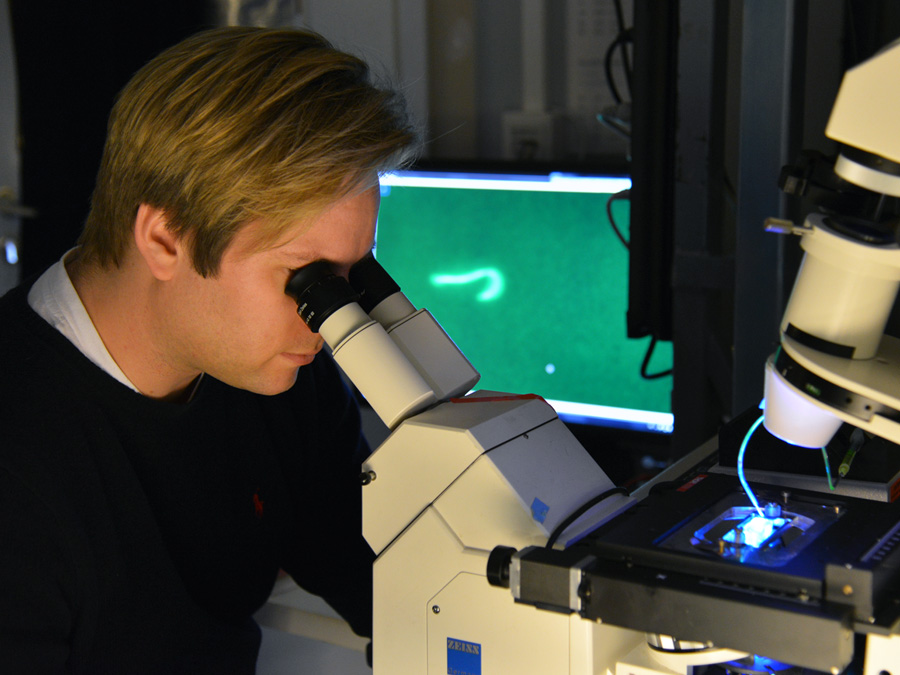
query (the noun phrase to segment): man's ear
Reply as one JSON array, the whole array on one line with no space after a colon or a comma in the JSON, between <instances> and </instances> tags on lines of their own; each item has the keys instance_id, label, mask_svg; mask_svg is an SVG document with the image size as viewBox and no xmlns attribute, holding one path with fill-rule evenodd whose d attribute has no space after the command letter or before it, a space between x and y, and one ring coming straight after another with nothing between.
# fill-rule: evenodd
<instances>
[{"instance_id":1,"label":"man's ear","mask_svg":"<svg viewBox=\"0 0 900 675\"><path fill-rule=\"evenodd\" d=\"M185 254L183 243L169 227L169 219L164 211L155 207L142 203L139 207L135 218L134 233L136 248L153 276L160 280L167 280L171 278L180 260Z\"/></svg>"}]
</instances>

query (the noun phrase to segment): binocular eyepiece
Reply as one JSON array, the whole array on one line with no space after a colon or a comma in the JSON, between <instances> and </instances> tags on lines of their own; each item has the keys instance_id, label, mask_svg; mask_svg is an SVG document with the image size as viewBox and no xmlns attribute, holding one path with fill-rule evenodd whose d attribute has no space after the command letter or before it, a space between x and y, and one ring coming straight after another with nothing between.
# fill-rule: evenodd
<instances>
[{"instance_id":1,"label":"binocular eyepiece","mask_svg":"<svg viewBox=\"0 0 900 675\"><path fill-rule=\"evenodd\" d=\"M351 277L359 290L348 280L336 274L328 262L318 261L299 269L287 284L285 292L297 301L299 315L312 331L320 334L331 349L334 358L386 425L391 429L407 417L435 403L438 399L434 391L386 330L389 326L383 325L370 316L360 302L368 306L388 289L394 289L393 295L402 297L406 316L416 311L399 291L399 287L370 255L353 267Z\"/></svg>"},{"instance_id":2,"label":"binocular eyepiece","mask_svg":"<svg viewBox=\"0 0 900 675\"><path fill-rule=\"evenodd\" d=\"M350 269L349 281L334 273L329 263L322 261L312 263L298 270L287 284L286 293L295 299L298 305L298 313L312 331L318 333L323 322L336 311L350 303L358 303L365 313L370 313L386 299L400 292L400 287L373 256L369 254ZM415 308L409 305L410 313Z\"/></svg>"},{"instance_id":3,"label":"binocular eyepiece","mask_svg":"<svg viewBox=\"0 0 900 675\"><path fill-rule=\"evenodd\" d=\"M313 333L319 333L323 323L336 311L350 303L356 302L359 297L347 280L335 274L328 263L324 261L317 261L298 270L287 284L286 291L298 304L298 313Z\"/></svg>"},{"instance_id":4,"label":"binocular eyepiece","mask_svg":"<svg viewBox=\"0 0 900 675\"><path fill-rule=\"evenodd\" d=\"M322 335L337 362L389 428L393 428L402 420L442 400L467 393L480 376L427 310L417 310L401 291L399 286L371 254L350 268L349 280L335 274L329 262L317 261L299 269L287 284L285 292L297 301L299 315L311 330Z\"/></svg>"}]
</instances>

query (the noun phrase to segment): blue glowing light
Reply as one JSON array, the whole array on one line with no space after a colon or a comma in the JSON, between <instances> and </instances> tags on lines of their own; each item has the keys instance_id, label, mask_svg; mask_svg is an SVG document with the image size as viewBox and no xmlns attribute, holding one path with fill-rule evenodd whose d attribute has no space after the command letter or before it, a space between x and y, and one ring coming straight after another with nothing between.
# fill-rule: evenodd
<instances>
[{"instance_id":1,"label":"blue glowing light","mask_svg":"<svg viewBox=\"0 0 900 675\"><path fill-rule=\"evenodd\" d=\"M763 516L755 515L746 519L737 527L724 535L723 539L731 543L735 543L739 532L743 543L754 548L758 548L780 528L787 522L784 518L771 518Z\"/></svg>"},{"instance_id":2,"label":"blue glowing light","mask_svg":"<svg viewBox=\"0 0 900 675\"><path fill-rule=\"evenodd\" d=\"M19 263L19 256L17 246L15 242L7 238L4 244L6 263L13 265Z\"/></svg>"}]
</instances>

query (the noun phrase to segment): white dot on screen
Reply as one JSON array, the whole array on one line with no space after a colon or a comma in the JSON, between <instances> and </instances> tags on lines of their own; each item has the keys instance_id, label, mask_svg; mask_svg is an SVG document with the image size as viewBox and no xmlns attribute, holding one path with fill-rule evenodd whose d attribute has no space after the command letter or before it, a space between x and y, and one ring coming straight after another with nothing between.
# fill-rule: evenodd
<instances>
[{"instance_id":1,"label":"white dot on screen","mask_svg":"<svg viewBox=\"0 0 900 675\"><path fill-rule=\"evenodd\" d=\"M552 375L555 372L556 368L554 364L550 363L545 366L545 372Z\"/></svg>"}]
</instances>

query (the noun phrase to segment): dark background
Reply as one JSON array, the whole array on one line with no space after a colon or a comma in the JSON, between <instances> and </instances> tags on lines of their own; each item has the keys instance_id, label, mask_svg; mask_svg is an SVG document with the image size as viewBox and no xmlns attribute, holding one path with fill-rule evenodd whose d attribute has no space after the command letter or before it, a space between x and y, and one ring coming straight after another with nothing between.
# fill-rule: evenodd
<instances>
[{"instance_id":1,"label":"dark background","mask_svg":"<svg viewBox=\"0 0 900 675\"><path fill-rule=\"evenodd\" d=\"M634 0L632 57L634 123L630 158L620 157L635 177L631 232L638 243L650 244L636 284L650 285L651 314L637 330L672 340L675 376L670 380L676 428L672 440L584 430L590 445L639 459L647 454L678 457L717 433L720 427L758 401L765 357L777 343L777 326L800 255L796 245L758 236L762 216L800 218L812 207L808 200L777 195L778 169L811 144L828 153L836 149L821 134L843 71L868 57L900 35L900 4L891 0L849 0L825 3L814 0ZM10 0L18 74L22 160L21 202L37 210L39 216L24 221L21 250L22 276L38 273L73 245L86 215L104 138L106 120L117 90L152 56L189 34L217 23L210 2L164 0L142 3L96 0L86 3L39 0ZM776 157L765 145L777 141L788 151Z\"/></svg>"}]
</instances>

